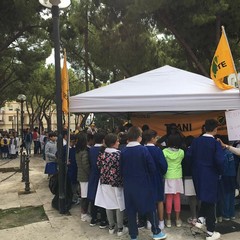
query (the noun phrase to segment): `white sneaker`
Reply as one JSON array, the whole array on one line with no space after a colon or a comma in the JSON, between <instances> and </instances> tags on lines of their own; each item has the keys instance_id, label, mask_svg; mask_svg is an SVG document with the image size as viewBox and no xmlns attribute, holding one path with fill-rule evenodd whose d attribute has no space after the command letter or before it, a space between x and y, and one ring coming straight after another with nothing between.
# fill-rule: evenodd
<instances>
[{"instance_id":1,"label":"white sneaker","mask_svg":"<svg viewBox=\"0 0 240 240\"><path fill-rule=\"evenodd\" d=\"M111 226L113 227L109 227L109 234L112 234L110 235L114 234L115 230L115 226Z\"/></svg>"},{"instance_id":2,"label":"white sneaker","mask_svg":"<svg viewBox=\"0 0 240 240\"><path fill-rule=\"evenodd\" d=\"M87 214L81 214L81 221L86 222L90 222L91 221L91 217Z\"/></svg>"},{"instance_id":3,"label":"white sneaker","mask_svg":"<svg viewBox=\"0 0 240 240\"><path fill-rule=\"evenodd\" d=\"M212 236L208 236L207 235L206 240L216 240L220 238L221 236L222 235L218 232L213 232Z\"/></svg>"},{"instance_id":4,"label":"white sneaker","mask_svg":"<svg viewBox=\"0 0 240 240\"><path fill-rule=\"evenodd\" d=\"M117 236L119 237L125 235L127 232L128 234L128 228L126 227L121 228L123 229L118 229Z\"/></svg>"},{"instance_id":5,"label":"white sneaker","mask_svg":"<svg viewBox=\"0 0 240 240\"><path fill-rule=\"evenodd\" d=\"M151 225L150 221L147 221L147 229L150 230L151 230L152 225Z\"/></svg>"}]
</instances>

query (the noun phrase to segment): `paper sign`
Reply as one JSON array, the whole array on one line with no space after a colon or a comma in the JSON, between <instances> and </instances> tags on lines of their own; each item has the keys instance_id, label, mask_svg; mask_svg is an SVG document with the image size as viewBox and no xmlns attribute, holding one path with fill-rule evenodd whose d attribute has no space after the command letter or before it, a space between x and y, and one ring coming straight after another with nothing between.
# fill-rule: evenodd
<instances>
[{"instance_id":1,"label":"paper sign","mask_svg":"<svg viewBox=\"0 0 240 240\"><path fill-rule=\"evenodd\" d=\"M229 141L233 141L240 140L240 110L234 110L232 111L226 111L225 114L227 127L228 137Z\"/></svg>"}]
</instances>

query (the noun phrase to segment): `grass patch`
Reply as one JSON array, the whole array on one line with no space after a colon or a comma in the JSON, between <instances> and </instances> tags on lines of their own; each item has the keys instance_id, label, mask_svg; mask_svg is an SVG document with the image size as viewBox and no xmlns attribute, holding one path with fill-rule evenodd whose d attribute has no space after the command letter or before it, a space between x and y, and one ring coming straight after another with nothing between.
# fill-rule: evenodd
<instances>
[{"instance_id":1,"label":"grass patch","mask_svg":"<svg viewBox=\"0 0 240 240\"><path fill-rule=\"evenodd\" d=\"M11 228L15 227L22 226L32 223L44 221L48 220L47 214L46 216L43 206L38 206L36 207L30 207L14 208L2 210L0 210L0 222L1 222L0 226L0 230L3 229Z\"/></svg>"}]
</instances>

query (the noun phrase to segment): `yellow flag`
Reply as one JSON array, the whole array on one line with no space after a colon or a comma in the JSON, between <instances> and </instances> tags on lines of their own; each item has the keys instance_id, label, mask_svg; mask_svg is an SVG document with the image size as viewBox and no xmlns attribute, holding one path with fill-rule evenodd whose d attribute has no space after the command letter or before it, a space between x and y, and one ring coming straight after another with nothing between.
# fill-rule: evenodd
<instances>
[{"instance_id":1,"label":"yellow flag","mask_svg":"<svg viewBox=\"0 0 240 240\"><path fill-rule=\"evenodd\" d=\"M61 74L61 78L62 94L62 111L66 114L68 114L69 110L69 88L68 71L67 67L66 52L64 48L64 59L63 66Z\"/></svg>"},{"instance_id":2,"label":"yellow flag","mask_svg":"<svg viewBox=\"0 0 240 240\"><path fill-rule=\"evenodd\" d=\"M211 64L210 75L212 79L213 79L215 83L220 89L225 90L233 88L232 86L228 85L223 82L224 78L225 77L233 73L236 73L235 67L232 56L230 48L228 42L225 32L224 27L222 27L222 34L215 53Z\"/></svg>"}]
</instances>

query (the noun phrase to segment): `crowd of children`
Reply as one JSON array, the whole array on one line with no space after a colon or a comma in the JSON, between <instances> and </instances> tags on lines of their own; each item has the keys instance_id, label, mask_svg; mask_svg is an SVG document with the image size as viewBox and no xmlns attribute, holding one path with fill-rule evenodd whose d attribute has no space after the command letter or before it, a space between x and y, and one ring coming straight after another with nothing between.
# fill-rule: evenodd
<instances>
[{"instance_id":1,"label":"crowd of children","mask_svg":"<svg viewBox=\"0 0 240 240\"><path fill-rule=\"evenodd\" d=\"M188 198L191 212L188 222L200 228L206 228L207 235L206 240L220 239L220 234L215 231L216 216L215 207L218 206L217 216L219 221L222 219L226 220L235 219L234 202L236 183L236 175L238 158L231 153L231 148L219 139L216 138L218 124L216 120L210 119L205 121L205 133L197 138L191 136L185 137L176 129L176 125L172 124L173 129L164 137L164 141L157 141L157 133L146 126L142 129L131 125L126 132L121 130L117 133L106 134L100 130L93 133L81 132L72 137L69 151L68 174L72 187L73 197L73 202L78 203L77 194L81 197L81 221L90 222L90 226L99 225L100 228L109 228L109 234L115 234L122 236L128 232L132 240L136 240L138 236L138 229L147 224L151 229L153 239L164 239L168 236L163 231L165 226L170 228L172 224L172 206L174 206L175 215L174 220L177 227L182 227L181 212L181 194L185 194ZM48 166L51 158L48 152L48 145L55 141L50 136L50 140L46 145L45 152ZM56 153L53 160L56 164ZM219 186L224 189L221 193ZM54 171L58 171L54 165ZM81 189L78 190L78 183Z\"/></svg>"}]
</instances>

